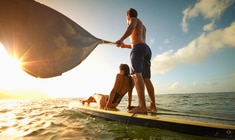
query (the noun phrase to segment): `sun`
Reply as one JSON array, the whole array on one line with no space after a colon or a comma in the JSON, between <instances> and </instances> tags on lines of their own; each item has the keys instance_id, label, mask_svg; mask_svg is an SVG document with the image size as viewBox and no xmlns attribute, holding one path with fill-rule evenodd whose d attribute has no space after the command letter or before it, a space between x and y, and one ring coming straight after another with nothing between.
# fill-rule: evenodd
<instances>
[{"instance_id":1,"label":"sun","mask_svg":"<svg viewBox=\"0 0 235 140\"><path fill-rule=\"evenodd\" d=\"M20 81L24 79L26 74L25 73L21 68L21 61L14 56L10 56L5 49L1 43L0 44L0 68L1 66L0 73L0 88L2 88L7 87L13 89L11 88L17 87L17 84L14 85L14 84L16 81Z\"/></svg>"},{"instance_id":2,"label":"sun","mask_svg":"<svg viewBox=\"0 0 235 140\"><path fill-rule=\"evenodd\" d=\"M21 61L18 59L14 57L13 57L11 58L9 59L11 60L8 60L10 67L18 69L19 68L21 68Z\"/></svg>"},{"instance_id":3,"label":"sun","mask_svg":"<svg viewBox=\"0 0 235 140\"><path fill-rule=\"evenodd\" d=\"M1 97L1 93L7 94L9 97L13 98L44 98L49 96L45 95L40 89L41 81L39 81L34 77L28 75L21 67L23 63L20 59L17 59L17 53L12 56L9 55L2 44L0 42L0 68L1 66L0 73L0 99Z\"/></svg>"},{"instance_id":4,"label":"sun","mask_svg":"<svg viewBox=\"0 0 235 140\"><path fill-rule=\"evenodd\" d=\"M1 68L7 67L11 69L20 69L21 67L21 61L19 58L18 60L15 53L13 56L8 55L7 51L5 50L3 45L0 43L0 62Z\"/></svg>"}]
</instances>

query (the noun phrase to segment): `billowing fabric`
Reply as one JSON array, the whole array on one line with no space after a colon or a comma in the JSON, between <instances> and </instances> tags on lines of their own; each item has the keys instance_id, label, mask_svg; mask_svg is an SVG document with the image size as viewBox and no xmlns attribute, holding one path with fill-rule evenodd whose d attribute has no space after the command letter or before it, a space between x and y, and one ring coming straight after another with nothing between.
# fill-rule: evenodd
<instances>
[{"instance_id":1,"label":"billowing fabric","mask_svg":"<svg viewBox=\"0 0 235 140\"><path fill-rule=\"evenodd\" d=\"M103 43L102 40L95 37L89 33L80 26L65 16L58 12L46 6L36 2L32 0L0 0L0 41L10 55L15 57L21 61L21 65L22 69L31 75L36 77L45 78L54 77L60 75L65 72L73 68L78 65L95 49L98 44Z\"/></svg>"}]
</instances>

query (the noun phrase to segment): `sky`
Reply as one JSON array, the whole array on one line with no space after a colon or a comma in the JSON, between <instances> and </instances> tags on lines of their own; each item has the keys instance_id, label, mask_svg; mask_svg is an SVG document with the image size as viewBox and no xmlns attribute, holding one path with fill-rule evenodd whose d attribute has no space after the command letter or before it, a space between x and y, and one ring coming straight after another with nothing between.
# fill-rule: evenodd
<instances>
[{"instance_id":1,"label":"sky","mask_svg":"<svg viewBox=\"0 0 235 140\"><path fill-rule=\"evenodd\" d=\"M191 93L226 92L231 92L235 91L235 18L235 0L182 0L178 3L171 0L130 0L126 1L122 0L117 1L113 0L71 0L67 1L63 0L36 0L58 11L71 19L98 38L115 42L122 36L125 31L127 26L126 19L126 11L130 8L135 8L138 12L138 17L147 28L147 34L146 42L150 47L152 51L151 67L152 75L151 79L155 89L155 94ZM114 45L102 45L97 45L97 47L82 63L73 69L57 77L44 79L35 78L22 71L17 65L17 61L10 58L2 47L0 47L0 64L5 67L0 68L0 93L13 93L31 95L41 93L46 94L52 97L84 97L96 93L109 94L113 86L116 74L119 72L118 68L121 63L130 64L129 54L131 50L119 48ZM129 37L124 41L129 44Z\"/></svg>"}]
</instances>

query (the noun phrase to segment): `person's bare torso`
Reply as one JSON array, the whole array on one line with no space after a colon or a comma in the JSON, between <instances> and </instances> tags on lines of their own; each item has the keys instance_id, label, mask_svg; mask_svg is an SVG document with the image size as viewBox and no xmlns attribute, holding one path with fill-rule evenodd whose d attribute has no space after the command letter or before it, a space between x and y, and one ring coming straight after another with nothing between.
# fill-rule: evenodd
<instances>
[{"instance_id":1,"label":"person's bare torso","mask_svg":"<svg viewBox=\"0 0 235 140\"><path fill-rule=\"evenodd\" d=\"M135 22L137 22L135 27L131 35L130 36L130 41L132 45L133 48L133 45L140 44L145 44L146 33L146 29L142 22L137 18L136 17Z\"/></svg>"},{"instance_id":2,"label":"person's bare torso","mask_svg":"<svg viewBox=\"0 0 235 140\"><path fill-rule=\"evenodd\" d=\"M118 80L122 81L121 82L117 82L121 84L117 86L119 87L116 92L122 95L123 95L132 89L131 85L130 87L129 78L128 77L120 74L118 74Z\"/></svg>"}]
</instances>

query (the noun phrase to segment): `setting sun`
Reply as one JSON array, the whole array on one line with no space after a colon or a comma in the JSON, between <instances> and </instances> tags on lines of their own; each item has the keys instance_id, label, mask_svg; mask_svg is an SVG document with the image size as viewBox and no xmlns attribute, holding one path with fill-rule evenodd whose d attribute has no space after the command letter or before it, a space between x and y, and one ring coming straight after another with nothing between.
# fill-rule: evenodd
<instances>
[{"instance_id":1,"label":"setting sun","mask_svg":"<svg viewBox=\"0 0 235 140\"><path fill-rule=\"evenodd\" d=\"M4 63L7 63L8 67L10 67L10 68L15 70L13 71L18 71L19 69L20 73L22 71L21 68L21 61L13 56L14 57L7 57L9 58L5 57L3 60L7 61Z\"/></svg>"},{"instance_id":2,"label":"setting sun","mask_svg":"<svg viewBox=\"0 0 235 140\"><path fill-rule=\"evenodd\" d=\"M7 51L4 48L2 44L0 44L0 63L1 67L0 72L0 99L1 97L4 98L30 98L37 97L37 98L43 94L39 92L41 91L36 90L35 85L35 84L33 81L33 77L30 76L21 69L21 61L15 57L13 56L8 55ZM33 90L33 95L32 93Z\"/></svg>"},{"instance_id":3,"label":"setting sun","mask_svg":"<svg viewBox=\"0 0 235 140\"><path fill-rule=\"evenodd\" d=\"M10 78L14 77L18 79L19 78L25 75L22 69L21 68L21 63L19 59L18 59L14 56L9 56L4 48L2 44L0 44L0 58L1 72L0 74L2 78L0 79L4 79L4 81ZM8 77L9 76L11 77Z\"/></svg>"}]
</instances>

